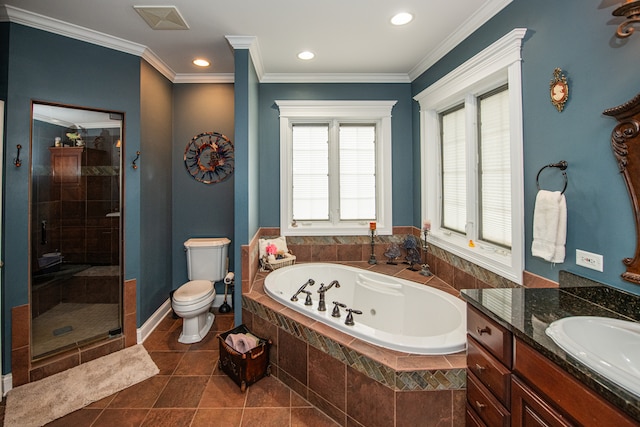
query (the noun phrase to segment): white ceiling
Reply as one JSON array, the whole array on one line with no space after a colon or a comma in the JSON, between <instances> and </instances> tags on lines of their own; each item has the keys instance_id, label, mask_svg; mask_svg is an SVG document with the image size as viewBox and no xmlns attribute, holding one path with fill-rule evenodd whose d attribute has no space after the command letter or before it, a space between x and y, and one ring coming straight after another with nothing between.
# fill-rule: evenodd
<instances>
[{"instance_id":1,"label":"white ceiling","mask_svg":"<svg viewBox=\"0 0 640 427\"><path fill-rule=\"evenodd\" d=\"M411 81L508 4L511 0L328 0L154 0L149 3L138 0L4 0L5 7L0 9L0 20L15 22L58 33L142 56L174 82L205 81L232 79L234 68L233 50L227 36L252 36L251 52L261 81ZM175 6L189 26L188 30L153 30L135 10L133 6ZM390 24L390 17L401 10L414 14L414 21L399 28ZM210 67L201 70L190 62L196 57L205 57L213 63ZM311 50L317 55L312 61L300 61L296 56L301 50Z\"/></svg>"}]
</instances>

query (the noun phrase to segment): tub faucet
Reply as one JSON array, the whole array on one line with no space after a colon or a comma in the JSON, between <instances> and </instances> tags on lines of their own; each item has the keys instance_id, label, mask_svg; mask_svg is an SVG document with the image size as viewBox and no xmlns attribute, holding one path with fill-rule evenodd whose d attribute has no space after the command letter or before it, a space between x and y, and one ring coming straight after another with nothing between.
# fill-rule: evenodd
<instances>
[{"instance_id":1,"label":"tub faucet","mask_svg":"<svg viewBox=\"0 0 640 427\"><path fill-rule=\"evenodd\" d=\"M315 283L314 279L310 279L302 285L291 298L291 301L296 302L294 301L299 301L297 297L300 293L304 291L307 286L313 286ZM307 301L311 300L310 299L310 293L307 293Z\"/></svg>"},{"instance_id":2,"label":"tub faucet","mask_svg":"<svg viewBox=\"0 0 640 427\"><path fill-rule=\"evenodd\" d=\"M319 300L318 311L326 311L325 293L331 288L335 285L336 288L339 288L340 286L339 282L337 280L333 280L330 284L326 286L322 283L320 288L317 292L319 293Z\"/></svg>"}]
</instances>

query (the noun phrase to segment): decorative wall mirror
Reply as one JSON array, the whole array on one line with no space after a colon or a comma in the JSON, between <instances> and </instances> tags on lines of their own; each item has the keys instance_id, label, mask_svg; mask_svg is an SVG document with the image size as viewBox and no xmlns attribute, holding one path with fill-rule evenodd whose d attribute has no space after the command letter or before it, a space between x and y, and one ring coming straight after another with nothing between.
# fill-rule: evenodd
<instances>
[{"instance_id":1,"label":"decorative wall mirror","mask_svg":"<svg viewBox=\"0 0 640 427\"><path fill-rule=\"evenodd\" d=\"M633 258L626 258L622 261L626 266L626 272L622 274L622 278L627 281L640 284L640 204L638 200L639 195L636 189L640 189L640 151L637 147L640 142L640 93L635 98L622 105L604 111L604 114L614 117L619 122L613 129L611 140L612 148L625 181L633 205L636 228L636 248Z\"/></svg>"},{"instance_id":2,"label":"decorative wall mirror","mask_svg":"<svg viewBox=\"0 0 640 427\"><path fill-rule=\"evenodd\" d=\"M32 105L30 223L30 257L31 353L34 360L44 358L62 351L119 335L122 331L122 217L122 157L123 113L35 102Z\"/></svg>"}]
</instances>

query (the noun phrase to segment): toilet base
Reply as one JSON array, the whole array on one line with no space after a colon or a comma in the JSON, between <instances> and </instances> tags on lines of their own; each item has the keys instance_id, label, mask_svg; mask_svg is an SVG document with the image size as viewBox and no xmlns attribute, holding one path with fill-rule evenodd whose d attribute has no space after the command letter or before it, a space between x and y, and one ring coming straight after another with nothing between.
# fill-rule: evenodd
<instances>
[{"instance_id":1,"label":"toilet base","mask_svg":"<svg viewBox=\"0 0 640 427\"><path fill-rule=\"evenodd\" d=\"M215 317L210 311L207 311L192 318L183 318L183 328L178 340L180 343L187 344L196 343L200 341L204 338L211 328Z\"/></svg>"}]
</instances>

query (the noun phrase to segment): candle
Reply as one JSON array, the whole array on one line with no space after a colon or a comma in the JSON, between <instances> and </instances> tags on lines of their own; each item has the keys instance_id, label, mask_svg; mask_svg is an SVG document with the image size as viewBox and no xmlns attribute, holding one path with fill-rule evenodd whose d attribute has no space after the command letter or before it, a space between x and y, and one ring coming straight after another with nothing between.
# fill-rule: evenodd
<instances>
[{"instance_id":1,"label":"candle","mask_svg":"<svg viewBox=\"0 0 640 427\"><path fill-rule=\"evenodd\" d=\"M369 226L370 230L376 230L376 222L370 222Z\"/></svg>"},{"instance_id":2,"label":"candle","mask_svg":"<svg viewBox=\"0 0 640 427\"><path fill-rule=\"evenodd\" d=\"M431 228L431 221L429 220L425 220L423 223L423 231L429 231Z\"/></svg>"}]
</instances>

